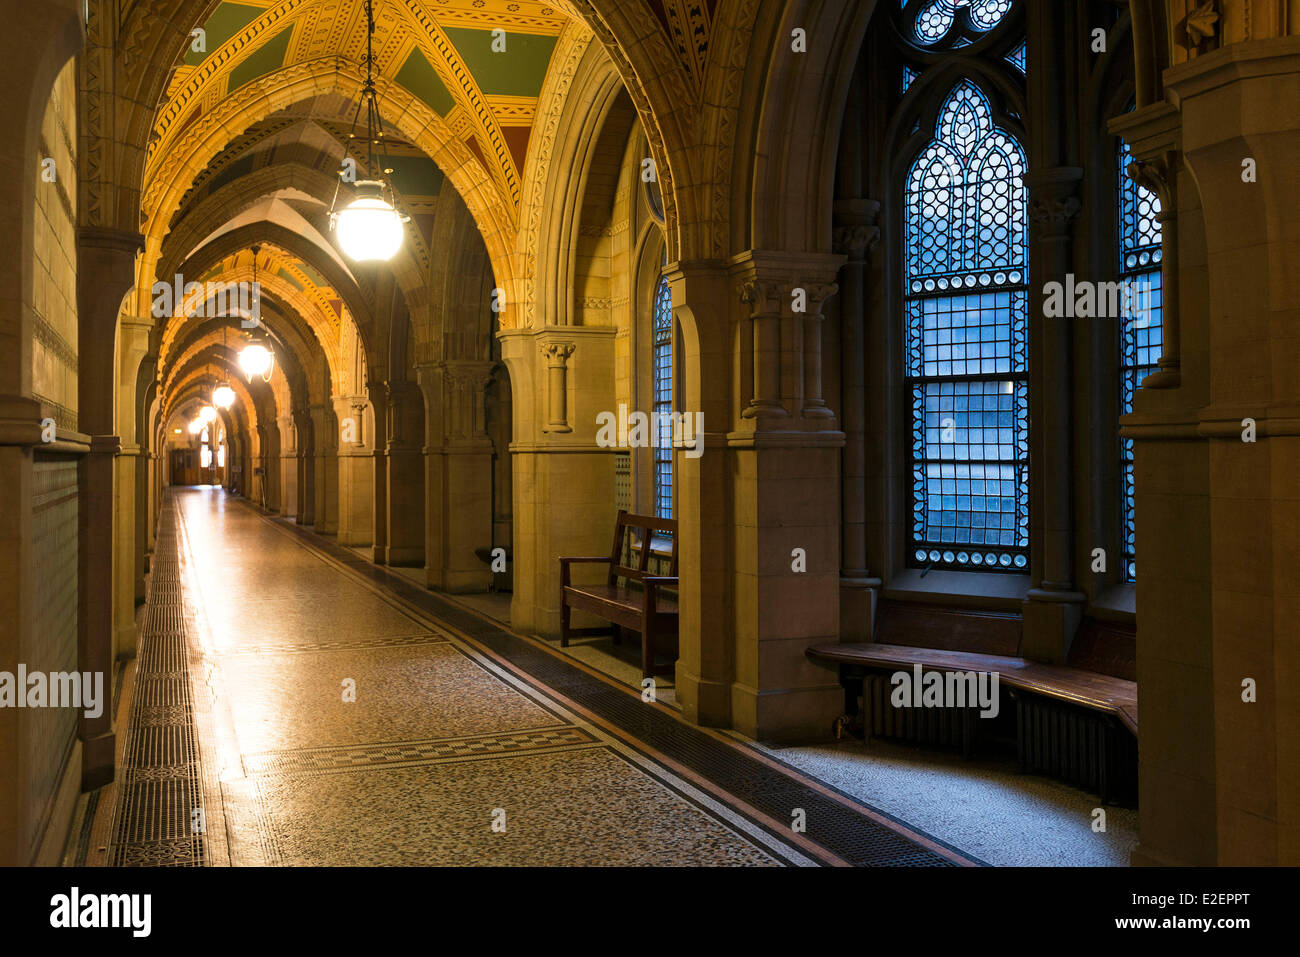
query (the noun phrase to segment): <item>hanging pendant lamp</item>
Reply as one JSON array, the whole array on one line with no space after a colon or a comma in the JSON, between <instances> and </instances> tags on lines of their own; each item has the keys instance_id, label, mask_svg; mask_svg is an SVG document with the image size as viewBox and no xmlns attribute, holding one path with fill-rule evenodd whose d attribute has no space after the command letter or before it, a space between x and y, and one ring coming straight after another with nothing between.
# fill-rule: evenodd
<instances>
[{"instance_id":1,"label":"hanging pendant lamp","mask_svg":"<svg viewBox=\"0 0 1300 957\"><path fill-rule=\"evenodd\" d=\"M330 213L330 228L338 234L340 245L346 255L357 262L390 260L402 245L404 223L410 220L395 209L395 195L388 177L393 171L385 166L382 153L377 164L376 147L382 147L385 135L374 78L373 38L375 31L372 0L366 0L367 30L366 80L361 93L345 153L344 168L340 170L340 185L347 172L347 160L351 145L355 140L362 105L366 107L366 171L372 178L355 182L355 199L342 209L338 209L338 185Z\"/></svg>"},{"instance_id":2,"label":"hanging pendant lamp","mask_svg":"<svg viewBox=\"0 0 1300 957\"><path fill-rule=\"evenodd\" d=\"M274 369L275 357L269 335L263 331L260 337L251 335L239 354L238 362L247 379L251 383L254 378L259 377L265 382L269 383ZM257 289L257 259L260 252L260 245L253 245L251 249L253 256L253 287ZM260 320L256 325L260 326Z\"/></svg>"},{"instance_id":3,"label":"hanging pendant lamp","mask_svg":"<svg viewBox=\"0 0 1300 957\"><path fill-rule=\"evenodd\" d=\"M213 390L212 401L214 405L223 409L230 409L236 398L236 394L224 377L220 384ZM222 330L222 355L224 360L226 353L226 323L223 319Z\"/></svg>"}]
</instances>

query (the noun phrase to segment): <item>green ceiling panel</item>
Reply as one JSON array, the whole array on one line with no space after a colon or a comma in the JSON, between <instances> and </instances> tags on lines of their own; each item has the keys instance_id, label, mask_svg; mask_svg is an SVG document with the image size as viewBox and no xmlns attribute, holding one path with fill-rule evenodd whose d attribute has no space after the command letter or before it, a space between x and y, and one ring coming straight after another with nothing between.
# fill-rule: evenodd
<instances>
[{"instance_id":1,"label":"green ceiling panel","mask_svg":"<svg viewBox=\"0 0 1300 957\"><path fill-rule=\"evenodd\" d=\"M413 50L396 77L398 82L437 113L440 117L445 117L454 105L454 100L432 66L418 48Z\"/></svg>"},{"instance_id":2,"label":"green ceiling panel","mask_svg":"<svg viewBox=\"0 0 1300 957\"><path fill-rule=\"evenodd\" d=\"M304 261L299 260L297 263L298 268L307 275L314 285L320 288L330 287L330 282L320 273L313 267Z\"/></svg>"},{"instance_id":3,"label":"green ceiling panel","mask_svg":"<svg viewBox=\"0 0 1300 957\"><path fill-rule=\"evenodd\" d=\"M432 197L438 195L444 178L442 171L435 162L426 157L400 156L391 156L388 165L393 168L392 181L397 190L404 196L419 196Z\"/></svg>"},{"instance_id":4,"label":"green ceiling panel","mask_svg":"<svg viewBox=\"0 0 1300 957\"><path fill-rule=\"evenodd\" d=\"M231 71L228 92L233 92L246 84L278 69L283 65L293 29L291 25L266 42Z\"/></svg>"},{"instance_id":5,"label":"green ceiling panel","mask_svg":"<svg viewBox=\"0 0 1300 957\"><path fill-rule=\"evenodd\" d=\"M484 95L521 96L539 96L557 37L507 31L505 38L505 52L494 52L492 32L469 28L446 27L445 32L456 47Z\"/></svg>"},{"instance_id":6,"label":"green ceiling panel","mask_svg":"<svg viewBox=\"0 0 1300 957\"><path fill-rule=\"evenodd\" d=\"M285 269L279 268L275 273L298 291L304 291L304 285L295 277Z\"/></svg>"},{"instance_id":7,"label":"green ceiling panel","mask_svg":"<svg viewBox=\"0 0 1300 957\"><path fill-rule=\"evenodd\" d=\"M260 15L266 12L263 8L237 3L226 2L220 4L203 25L205 33L205 52L199 53L192 50L193 38L185 54L184 63L190 66L198 66L210 55L216 52Z\"/></svg>"}]
</instances>

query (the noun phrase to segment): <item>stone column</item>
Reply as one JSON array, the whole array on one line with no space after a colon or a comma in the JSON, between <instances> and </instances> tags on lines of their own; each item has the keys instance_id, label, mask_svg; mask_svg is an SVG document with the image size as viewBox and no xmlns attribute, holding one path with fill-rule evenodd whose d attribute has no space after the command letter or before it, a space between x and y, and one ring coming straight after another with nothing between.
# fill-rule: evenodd
<instances>
[{"instance_id":1,"label":"stone column","mask_svg":"<svg viewBox=\"0 0 1300 957\"><path fill-rule=\"evenodd\" d=\"M1064 284L1073 264L1071 223L1081 207L1076 194L1083 170L1069 166L1028 173L1030 238L1028 297L1030 385L1031 587L1022 606L1024 622L1020 654L1036 660L1062 664L1082 617L1085 595L1075 587L1074 553L1072 319L1043 317L1041 291L1050 281Z\"/></svg>"},{"instance_id":2,"label":"stone column","mask_svg":"<svg viewBox=\"0 0 1300 957\"><path fill-rule=\"evenodd\" d=\"M491 582L491 569L474 552L491 544L492 523L491 506L491 441L487 438L484 398L493 363L479 360L451 360L434 365L423 365L417 370L426 395L434 397L425 419L428 436L428 475L426 573L429 586L452 592L485 591Z\"/></svg>"},{"instance_id":3,"label":"stone column","mask_svg":"<svg viewBox=\"0 0 1300 957\"><path fill-rule=\"evenodd\" d=\"M371 495L372 560L377 564L383 564L386 560L390 510L388 505L389 469L390 398L387 382L373 381L367 384L367 393L370 399L373 421L373 433L369 439L372 450Z\"/></svg>"},{"instance_id":4,"label":"stone column","mask_svg":"<svg viewBox=\"0 0 1300 957\"><path fill-rule=\"evenodd\" d=\"M722 263L705 261L670 264L665 274L671 289L674 315L680 323L684 374L680 388L682 412L703 414L702 454L675 454L675 515L678 523L679 597L679 653L675 676L678 703L689 720L706 726L727 727L732 724L732 690L736 667L731 595L734 577L732 456L726 438L736 419L736 410L749 408L749 391L742 391L739 401L732 390L733 334L752 343L752 321L738 318L740 307L734 285ZM755 361L752 352L742 352L739 364L741 382L752 388Z\"/></svg>"},{"instance_id":5,"label":"stone column","mask_svg":"<svg viewBox=\"0 0 1300 957\"><path fill-rule=\"evenodd\" d=\"M103 673L105 688L111 687L117 650L115 646L115 493L115 460L122 447L113 413L118 370L115 360L117 325L123 298L134 282L134 259L142 240L138 234L82 227L78 232L79 426L90 438L90 452L82 461L79 478L81 491L79 575L79 670ZM80 735L83 745L83 789L97 788L113 779L116 745L113 710L107 707L98 718L80 718Z\"/></svg>"},{"instance_id":6,"label":"stone column","mask_svg":"<svg viewBox=\"0 0 1300 957\"><path fill-rule=\"evenodd\" d=\"M313 479L314 519L313 526L318 533L329 535L338 534L338 475L339 424L336 419L331 405L319 404L310 407L314 443L313 450Z\"/></svg>"},{"instance_id":7,"label":"stone column","mask_svg":"<svg viewBox=\"0 0 1300 957\"><path fill-rule=\"evenodd\" d=\"M292 413L278 417L277 424L280 434L280 491L278 513L282 517L297 516L299 509L299 501L297 495L299 483L298 471L299 455L297 440L297 431Z\"/></svg>"},{"instance_id":8,"label":"stone column","mask_svg":"<svg viewBox=\"0 0 1300 957\"><path fill-rule=\"evenodd\" d=\"M423 397L416 383L402 380L387 383L388 403L387 457L385 506L386 548L382 561L388 565L417 566L425 564L425 511L426 505Z\"/></svg>"},{"instance_id":9,"label":"stone column","mask_svg":"<svg viewBox=\"0 0 1300 957\"><path fill-rule=\"evenodd\" d=\"M334 417L339 426L337 457L337 524L335 528L339 544L351 546L373 546L374 487L375 477L374 444L368 398L363 395L337 397L333 399Z\"/></svg>"},{"instance_id":10,"label":"stone column","mask_svg":"<svg viewBox=\"0 0 1300 957\"><path fill-rule=\"evenodd\" d=\"M841 458L842 489L841 493L842 543L840 594L841 640L850 642L870 640L874 631L874 617L881 579L869 570L866 519L867 481L866 434L867 417L866 376L866 316L867 312L866 275L868 255L880 236L876 222L880 204L874 200L852 199L836 202L835 250L848 258L840 274L842 428L846 438Z\"/></svg>"},{"instance_id":11,"label":"stone column","mask_svg":"<svg viewBox=\"0 0 1300 957\"><path fill-rule=\"evenodd\" d=\"M575 348L573 343L548 340L541 343L541 349L546 361L546 383L548 418L543 431L557 433L568 433L573 431L568 419L567 379L566 375L567 363Z\"/></svg>"},{"instance_id":12,"label":"stone column","mask_svg":"<svg viewBox=\"0 0 1300 957\"><path fill-rule=\"evenodd\" d=\"M293 412L298 451L296 500L298 505L296 524L314 525L316 514L316 485L317 457L316 446L322 439L318 434L310 407L295 408Z\"/></svg>"},{"instance_id":13,"label":"stone column","mask_svg":"<svg viewBox=\"0 0 1300 957\"><path fill-rule=\"evenodd\" d=\"M840 457L845 438L820 392L821 370L820 327L823 303L838 290L832 281L845 258L841 256L750 251L730 261L737 303L747 304L754 324L755 392L737 427L726 437L733 459L734 585L734 677L731 690L731 726L761 740L796 740L828 736L843 707L843 695L835 672L811 663L804 653L812 644L839 641L840 557ZM782 330L779 352L771 355L773 319ZM779 393L772 393L772 378L781 384Z\"/></svg>"},{"instance_id":14,"label":"stone column","mask_svg":"<svg viewBox=\"0 0 1300 957\"><path fill-rule=\"evenodd\" d=\"M559 631L559 556L608 553L615 512L614 450L596 445L596 417L602 411L616 411L614 382L615 328L565 325L523 330L505 329L498 333L503 357L511 376L514 422L511 449L513 462L514 568L511 620L515 627L550 637ZM483 473L486 522L476 547L491 544L490 486L492 445L484 430L475 439ZM430 510L439 501L431 446ZM432 419L443 412L431 407L428 428L431 444L439 433ZM435 538L430 537L428 564L432 570ZM483 564L485 584L490 580L490 569Z\"/></svg>"},{"instance_id":15,"label":"stone column","mask_svg":"<svg viewBox=\"0 0 1300 957\"><path fill-rule=\"evenodd\" d=\"M149 351L149 336L153 326L153 318L122 315L118 321L117 336L117 375L115 384L118 433L121 437L121 447L116 463L116 503L114 511L115 560L115 646L119 657L134 657L138 642L135 612L137 597L143 601L143 578L136 585L141 556L137 550L137 511L141 504L137 491L143 449L136 434L142 395L138 395L141 365Z\"/></svg>"},{"instance_id":16,"label":"stone column","mask_svg":"<svg viewBox=\"0 0 1300 957\"><path fill-rule=\"evenodd\" d=\"M1174 321L1178 388L1142 388L1122 433L1134 440L1136 461L1138 672L1142 711L1140 762L1141 841L1134 863L1217 865L1300 864L1300 703L1291 686L1300 669L1296 622L1300 620L1300 479L1300 291L1295 282L1300 195L1295 158L1300 142L1300 36L1247 39L1238 31L1267 37L1270 5L1223 4L1227 45L1170 68L1163 74L1167 98L1182 116L1172 138L1166 112L1153 105L1111 125L1132 143L1143 181L1176 201L1180 296ZM1272 33L1288 24L1273 18ZM1161 373L1174 369L1162 358Z\"/></svg>"}]
</instances>

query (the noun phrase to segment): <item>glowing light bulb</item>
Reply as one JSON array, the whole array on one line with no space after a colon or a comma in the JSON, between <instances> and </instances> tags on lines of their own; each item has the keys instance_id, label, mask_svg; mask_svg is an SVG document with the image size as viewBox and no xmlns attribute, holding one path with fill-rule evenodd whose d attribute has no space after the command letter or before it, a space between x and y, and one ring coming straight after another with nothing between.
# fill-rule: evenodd
<instances>
[{"instance_id":1,"label":"glowing light bulb","mask_svg":"<svg viewBox=\"0 0 1300 957\"><path fill-rule=\"evenodd\" d=\"M234 390L229 386L223 384L214 390L213 395L213 400L214 404L224 409L229 409L233 404L236 398Z\"/></svg>"},{"instance_id":2,"label":"glowing light bulb","mask_svg":"<svg viewBox=\"0 0 1300 957\"><path fill-rule=\"evenodd\" d=\"M383 184L377 181L360 181L356 183L357 198L335 216L333 224L338 233L340 244L346 254L355 261L387 261L401 248L403 236L402 216L383 198Z\"/></svg>"},{"instance_id":3,"label":"glowing light bulb","mask_svg":"<svg viewBox=\"0 0 1300 957\"><path fill-rule=\"evenodd\" d=\"M250 381L257 375L269 381L274 361L274 355L267 347L258 343L253 343L241 350L238 361L242 370Z\"/></svg>"},{"instance_id":4,"label":"glowing light bulb","mask_svg":"<svg viewBox=\"0 0 1300 957\"><path fill-rule=\"evenodd\" d=\"M205 423L209 423L215 420L217 416L216 410L211 406L204 406L199 413L199 419Z\"/></svg>"}]
</instances>

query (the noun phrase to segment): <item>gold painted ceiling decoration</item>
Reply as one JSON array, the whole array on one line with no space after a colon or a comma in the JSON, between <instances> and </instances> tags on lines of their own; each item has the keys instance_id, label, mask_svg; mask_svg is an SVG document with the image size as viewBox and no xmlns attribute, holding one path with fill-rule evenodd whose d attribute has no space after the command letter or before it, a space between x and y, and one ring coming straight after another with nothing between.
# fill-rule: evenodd
<instances>
[{"instance_id":1,"label":"gold painted ceiling decoration","mask_svg":"<svg viewBox=\"0 0 1300 957\"><path fill-rule=\"evenodd\" d=\"M524 166L538 99L557 38L569 21L556 5L534 0L382 0L376 6L375 58L380 76L403 87L441 117L479 163L514 209L518 210ZM364 0L241 0L218 4L173 74L156 117L148 164L151 177L165 171L171 153L188 127L250 82L294 65L336 57L359 63L365 52ZM427 170L416 170L416 177L428 180ZM396 168L397 179L413 177Z\"/></svg>"}]
</instances>

